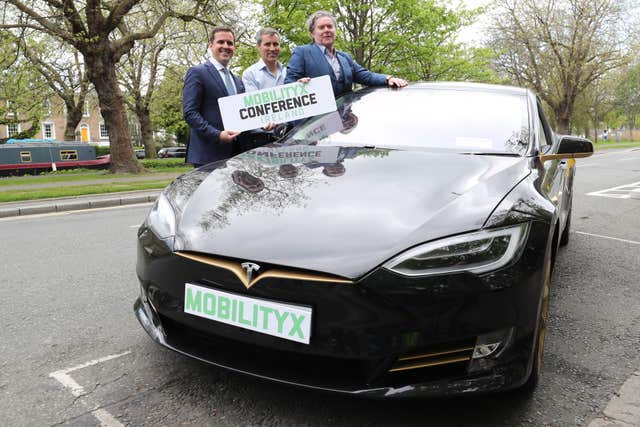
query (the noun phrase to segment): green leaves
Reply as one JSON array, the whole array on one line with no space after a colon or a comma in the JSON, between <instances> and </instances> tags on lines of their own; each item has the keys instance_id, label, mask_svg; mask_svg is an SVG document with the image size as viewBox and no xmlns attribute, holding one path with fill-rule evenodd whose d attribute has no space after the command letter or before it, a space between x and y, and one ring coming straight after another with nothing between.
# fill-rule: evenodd
<instances>
[{"instance_id":1,"label":"green leaves","mask_svg":"<svg viewBox=\"0 0 640 427\"><path fill-rule=\"evenodd\" d=\"M283 61L287 60L293 47L308 43L312 40L304 22L310 14L320 9L324 9L335 14L338 26L336 47L350 53L358 63L374 71L396 75L411 80L460 80L493 81L497 79L490 66L491 50L468 48L456 41L457 33L476 19L480 11L461 8L452 9L432 0L345 0L341 1L281 0L260 0L265 12L261 24L277 28L283 34Z\"/></svg>"}]
</instances>

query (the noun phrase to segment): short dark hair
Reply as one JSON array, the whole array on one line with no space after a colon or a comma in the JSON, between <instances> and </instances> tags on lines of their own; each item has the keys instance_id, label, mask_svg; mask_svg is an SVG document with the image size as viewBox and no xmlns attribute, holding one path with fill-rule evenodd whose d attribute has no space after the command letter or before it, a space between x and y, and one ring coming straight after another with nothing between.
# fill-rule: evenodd
<instances>
[{"instance_id":1,"label":"short dark hair","mask_svg":"<svg viewBox=\"0 0 640 427\"><path fill-rule=\"evenodd\" d=\"M321 10L317 11L307 18L306 23L307 27L310 33L314 30L316 23L317 20L323 17L329 17L332 21L335 28L337 25L335 17L330 12Z\"/></svg>"},{"instance_id":2,"label":"short dark hair","mask_svg":"<svg viewBox=\"0 0 640 427\"><path fill-rule=\"evenodd\" d=\"M230 32L233 36L235 40L235 35L233 30L231 27L225 26L217 26L212 29L210 35L209 42L212 43L215 39L215 34L219 32Z\"/></svg>"},{"instance_id":3,"label":"short dark hair","mask_svg":"<svg viewBox=\"0 0 640 427\"><path fill-rule=\"evenodd\" d=\"M261 40L263 35L276 35L280 38L281 38L280 34L277 30L273 28L268 27L266 28L261 29L256 33L256 37L255 37L257 45L261 45L262 40Z\"/></svg>"}]
</instances>

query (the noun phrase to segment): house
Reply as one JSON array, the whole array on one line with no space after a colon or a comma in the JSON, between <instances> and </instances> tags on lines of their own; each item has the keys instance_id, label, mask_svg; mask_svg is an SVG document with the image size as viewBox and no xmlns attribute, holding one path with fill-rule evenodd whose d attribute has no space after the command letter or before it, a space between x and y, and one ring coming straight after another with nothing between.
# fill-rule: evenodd
<instances>
[{"instance_id":1,"label":"house","mask_svg":"<svg viewBox=\"0 0 640 427\"><path fill-rule=\"evenodd\" d=\"M99 109L97 97L94 95L89 95L85 103L83 116L75 131L75 141L98 143L100 145L109 145L109 139L108 133ZM62 100L56 97L43 101L41 122L38 131L32 138L39 139L64 140L64 134L66 123L66 108ZM17 134L31 126L31 122L22 122L24 123L4 124L0 125L0 139L5 139ZM8 111L7 118L11 118L16 113ZM11 111L10 105L10 101L5 101L7 109Z\"/></svg>"}]
</instances>

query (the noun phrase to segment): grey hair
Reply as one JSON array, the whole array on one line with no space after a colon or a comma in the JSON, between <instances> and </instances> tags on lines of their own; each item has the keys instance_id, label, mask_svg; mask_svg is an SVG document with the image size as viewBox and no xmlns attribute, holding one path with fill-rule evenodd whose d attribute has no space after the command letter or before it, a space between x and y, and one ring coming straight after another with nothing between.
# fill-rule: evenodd
<instances>
[{"instance_id":1,"label":"grey hair","mask_svg":"<svg viewBox=\"0 0 640 427\"><path fill-rule=\"evenodd\" d=\"M332 21L335 28L337 25L335 17L329 12L321 10L317 11L310 16L309 17L306 22L306 25L310 33L314 30L317 20L324 17L329 17Z\"/></svg>"},{"instance_id":2,"label":"grey hair","mask_svg":"<svg viewBox=\"0 0 640 427\"><path fill-rule=\"evenodd\" d=\"M279 39L280 38L281 38L280 34L277 30L273 28L268 27L266 28L260 29L256 34L255 38L257 45L261 45L263 35L277 35Z\"/></svg>"}]
</instances>

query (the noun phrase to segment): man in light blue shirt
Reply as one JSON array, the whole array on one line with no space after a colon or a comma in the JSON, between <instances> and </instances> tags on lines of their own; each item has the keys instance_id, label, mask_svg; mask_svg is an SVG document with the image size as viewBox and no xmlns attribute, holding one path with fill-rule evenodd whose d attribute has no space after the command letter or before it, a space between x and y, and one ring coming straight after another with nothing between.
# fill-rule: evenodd
<instances>
[{"instance_id":1,"label":"man in light blue shirt","mask_svg":"<svg viewBox=\"0 0 640 427\"><path fill-rule=\"evenodd\" d=\"M280 42L280 35L277 30L270 28L265 28L258 31L256 35L257 48L260 55L260 60L245 70L242 76L243 83L247 92L273 87L284 84L284 80L286 76L286 69L278 60L281 51Z\"/></svg>"}]
</instances>

